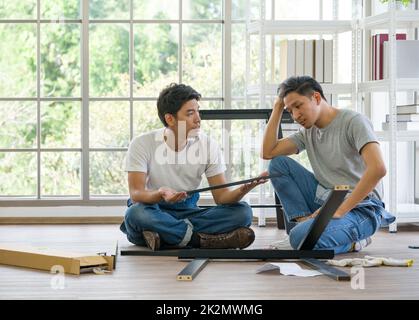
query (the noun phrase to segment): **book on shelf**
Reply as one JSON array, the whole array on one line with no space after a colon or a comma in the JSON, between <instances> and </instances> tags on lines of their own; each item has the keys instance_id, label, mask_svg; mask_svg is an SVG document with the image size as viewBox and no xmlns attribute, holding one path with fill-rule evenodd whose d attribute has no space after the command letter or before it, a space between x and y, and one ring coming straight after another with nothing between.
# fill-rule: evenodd
<instances>
[{"instance_id":1,"label":"book on shelf","mask_svg":"<svg viewBox=\"0 0 419 320\"><path fill-rule=\"evenodd\" d=\"M410 104L408 105L398 105L397 108L397 113L398 115L413 114L419 113L419 105L417 104Z\"/></svg>"},{"instance_id":2,"label":"book on shelf","mask_svg":"<svg viewBox=\"0 0 419 320\"><path fill-rule=\"evenodd\" d=\"M389 55L388 46L389 44L387 40L383 45L383 61L384 65L383 70L383 79L388 79L389 75L389 63L388 59Z\"/></svg>"},{"instance_id":3,"label":"book on shelf","mask_svg":"<svg viewBox=\"0 0 419 320\"><path fill-rule=\"evenodd\" d=\"M376 34L375 36L374 34L375 40L376 54L375 58L376 60L375 65L376 63L376 68L375 79L378 80L382 79L381 70L382 65L383 61L382 54L383 56L382 50L380 50L382 45L385 40L388 40L388 34Z\"/></svg>"},{"instance_id":4,"label":"book on shelf","mask_svg":"<svg viewBox=\"0 0 419 320\"><path fill-rule=\"evenodd\" d=\"M320 83L324 82L324 40L322 39L318 39L320 40L315 40L315 45L314 54L315 58L314 69L314 78Z\"/></svg>"},{"instance_id":5,"label":"book on shelf","mask_svg":"<svg viewBox=\"0 0 419 320\"><path fill-rule=\"evenodd\" d=\"M305 50L304 40L296 40L296 58L295 75L298 76L303 76L304 74L304 48Z\"/></svg>"},{"instance_id":6,"label":"book on shelf","mask_svg":"<svg viewBox=\"0 0 419 320\"><path fill-rule=\"evenodd\" d=\"M324 83L332 83L333 81L333 40L324 40Z\"/></svg>"},{"instance_id":7,"label":"book on shelf","mask_svg":"<svg viewBox=\"0 0 419 320\"><path fill-rule=\"evenodd\" d=\"M296 64L296 40L282 40L280 43L280 82L284 81L287 78L296 74L295 70Z\"/></svg>"},{"instance_id":8,"label":"book on shelf","mask_svg":"<svg viewBox=\"0 0 419 320\"><path fill-rule=\"evenodd\" d=\"M305 40L304 47L304 75L312 77L314 77L314 40Z\"/></svg>"},{"instance_id":9,"label":"book on shelf","mask_svg":"<svg viewBox=\"0 0 419 320\"><path fill-rule=\"evenodd\" d=\"M397 122L397 130L410 130L415 131L419 130L419 121L406 121L404 122ZM390 123L386 122L382 123L382 129L383 131L387 131L390 130Z\"/></svg>"},{"instance_id":10,"label":"book on shelf","mask_svg":"<svg viewBox=\"0 0 419 320\"><path fill-rule=\"evenodd\" d=\"M375 36L376 56L375 55L376 62L376 67L375 80L379 80L383 79L383 70L384 66L383 53L383 43L388 40L388 34L376 34Z\"/></svg>"},{"instance_id":11,"label":"book on shelf","mask_svg":"<svg viewBox=\"0 0 419 320\"><path fill-rule=\"evenodd\" d=\"M377 67L377 61L375 58L376 55L375 50L376 46L375 44L377 40L377 38L374 34L371 38L371 78L369 79L374 80L376 80L375 75Z\"/></svg>"},{"instance_id":12,"label":"book on shelf","mask_svg":"<svg viewBox=\"0 0 419 320\"><path fill-rule=\"evenodd\" d=\"M280 41L279 72L279 78L280 82L291 76L300 76L307 75L313 77L320 83L333 83L333 40L321 40L284 40Z\"/></svg>"},{"instance_id":13,"label":"book on shelf","mask_svg":"<svg viewBox=\"0 0 419 320\"><path fill-rule=\"evenodd\" d=\"M419 114L398 114L397 117L397 122L406 122L415 121L419 121ZM390 116L388 113L386 116L386 122L390 122Z\"/></svg>"}]
</instances>

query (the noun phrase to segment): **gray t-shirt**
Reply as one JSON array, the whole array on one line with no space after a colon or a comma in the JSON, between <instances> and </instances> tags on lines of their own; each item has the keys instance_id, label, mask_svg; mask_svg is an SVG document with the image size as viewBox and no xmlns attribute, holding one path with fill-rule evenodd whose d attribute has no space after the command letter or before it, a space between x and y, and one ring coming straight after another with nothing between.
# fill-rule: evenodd
<instances>
[{"instance_id":1,"label":"gray t-shirt","mask_svg":"<svg viewBox=\"0 0 419 320\"><path fill-rule=\"evenodd\" d=\"M304 150L306 150L315 176L320 184L316 193L317 196L325 195L325 189L333 189L335 185L349 185L352 190L361 178L366 168L362 157L360 153L362 148L369 142L378 142L371 123L368 118L361 114L351 110L345 109L339 109L336 116L329 125L321 129L314 126L308 129L303 128L298 132L288 137L296 144L299 153ZM380 181L372 192L381 200L383 197L383 190L382 181Z\"/></svg>"}]
</instances>

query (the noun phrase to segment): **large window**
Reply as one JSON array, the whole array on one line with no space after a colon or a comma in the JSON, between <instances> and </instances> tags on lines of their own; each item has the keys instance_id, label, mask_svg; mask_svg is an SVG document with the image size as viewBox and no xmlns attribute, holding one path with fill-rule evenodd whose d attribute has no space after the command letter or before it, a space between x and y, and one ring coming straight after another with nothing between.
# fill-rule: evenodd
<instances>
[{"instance_id":1,"label":"large window","mask_svg":"<svg viewBox=\"0 0 419 320\"><path fill-rule=\"evenodd\" d=\"M246 108L270 108L273 97L268 97L265 106L259 106L258 98L245 103L246 45L246 0L21 0L0 2L0 199L14 201L28 200L28 204L66 199L73 203L86 204L101 199L101 204L124 198L128 195L124 159L130 140L136 135L161 127L155 105L160 90L171 82L182 82L191 85L203 95L201 109ZM220 144L229 163L227 175L229 179L241 179L256 175L264 168L258 155L264 122L259 120L246 121L233 120L229 121L208 121L202 125ZM294 0L291 5L286 0L266 0L267 19L332 19L332 0ZM267 60L267 76L274 81L277 74L279 38L273 35L267 51L273 53ZM258 39L252 39L251 64L251 79L257 78ZM249 0L251 17L259 18L259 0ZM266 186L266 194L272 196L272 190Z\"/></svg>"},{"instance_id":2,"label":"large window","mask_svg":"<svg viewBox=\"0 0 419 320\"><path fill-rule=\"evenodd\" d=\"M223 0L162 0L156 1L134 0L28 0L23 1L1 1L0 6L0 80L0 195L3 199L22 198L44 200L62 198L87 201L97 198L124 197L128 194L126 176L123 171L124 159L129 142L134 136L161 126L156 111L155 102L160 90L171 82L189 83L203 95L202 108L223 108Z\"/></svg>"}]
</instances>

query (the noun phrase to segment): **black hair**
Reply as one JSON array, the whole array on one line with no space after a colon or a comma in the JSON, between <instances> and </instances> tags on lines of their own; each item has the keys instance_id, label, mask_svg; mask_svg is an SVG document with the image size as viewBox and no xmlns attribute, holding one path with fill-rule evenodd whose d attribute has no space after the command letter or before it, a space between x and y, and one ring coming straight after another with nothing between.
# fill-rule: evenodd
<instances>
[{"instance_id":1,"label":"black hair","mask_svg":"<svg viewBox=\"0 0 419 320\"><path fill-rule=\"evenodd\" d=\"M158 98L157 103L158 114L160 119L166 128L168 125L165 119L165 114L169 113L170 114L176 116L177 113L185 103L191 100L196 99L198 102L201 98L201 94L196 91L191 87L184 84L171 83L161 91Z\"/></svg>"},{"instance_id":2,"label":"black hair","mask_svg":"<svg viewBox=\"0 0 419 320\"><path fill-rule=\"evenodd\" d=\"M316 80L309 76L293 76L288 78L281 83L278 88L277 93L280 99L283 100L289 93L294 92L311 98L313 92L318 92L325 101L327 101L325 97L321 86Z\"/></svg>"}]
</instances>

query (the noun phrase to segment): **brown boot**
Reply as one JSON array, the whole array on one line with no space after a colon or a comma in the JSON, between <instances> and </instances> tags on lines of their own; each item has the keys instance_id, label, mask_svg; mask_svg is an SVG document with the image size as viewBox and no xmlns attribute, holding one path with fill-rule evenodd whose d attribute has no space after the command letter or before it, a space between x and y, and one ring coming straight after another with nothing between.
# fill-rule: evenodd
<instances>
[{"instance_id":1,"label":"brown boot","mask_svg":"<svg viewBox=\"0 0 419 320\"><path fill-rule=\"evenodd\" d=\"M159 250L160 248L160 238L158 233L157 232L149 231L143 231L142 234L144 239L147 244L148 247L153 251Z\"/></svg>"},{"instance_id":2,"label":"brown boot","mask_svg":"<svg viewBox=\"0 0 419 320\"><path fill-rule=\"evenodd\" d=\"M240 227L230 232L218 234L212 234L198 233L200 240L200 247L203 248L219 249L240 248L240 249L245 248L252 244L255 238L255 235L252 229L247 227Z\"/></svg>"}]
</instances>

